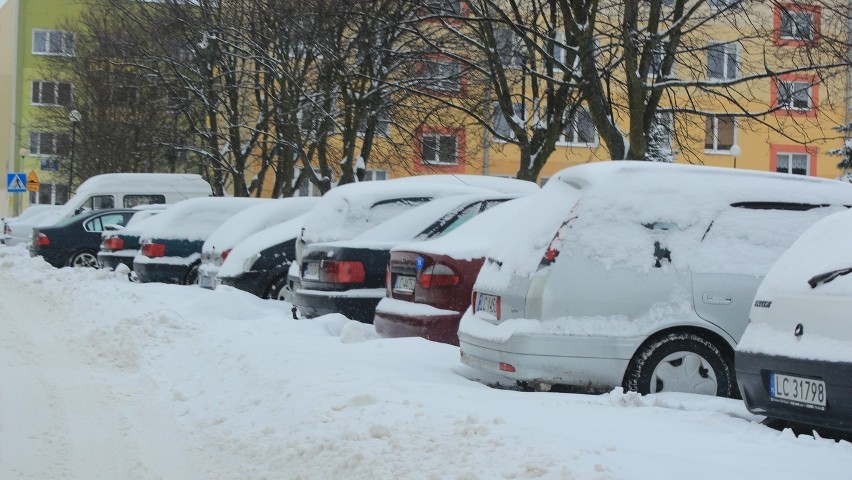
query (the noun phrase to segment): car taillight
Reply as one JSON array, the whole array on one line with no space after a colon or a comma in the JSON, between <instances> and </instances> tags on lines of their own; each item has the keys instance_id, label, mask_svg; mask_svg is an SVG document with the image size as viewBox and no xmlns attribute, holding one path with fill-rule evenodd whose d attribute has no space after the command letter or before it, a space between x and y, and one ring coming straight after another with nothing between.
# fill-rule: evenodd
<instances>
[{"instance_id":1,"label":"car taillight","mask_svg":"<svg viewBox=\"0 0 852 480\"><path fill-rule=\"evenodd\" d=\"M420 286L427 289L435 287L453 287L459 285L460 281L459 275L448 266L443 264L438 263L428 267L421 272L418 278Z\"/></svg>"},{"instance_id":2,"label":"car taillight","mask_svg":"<svg viewBox=\"0 0 852 480\"><path fill-rule=\"evenodd\" d=\"M12 231L11 227L8 224L4 224L4 234L7 235L11 235Z\"/></svg>"},{"instance_id":3,"label":"car taillight","mask_svg":"<svg viewBox=\"0 0 852 480\"><path fill-rule=\"evenodd\" d=\"M572 213L566 221L561 224L553 238L546 248L539 265L540 269L551 265L559 255L565 239L569 231L571 222L577 218L576 214L572 212Z\"/></svg>"},{"instance_id":4,"label":"car taillight","mask_svg":"<svg viewBox=\"0 0 852 480\"><path fill-rule=\"evenodd\" d=\"M389 264L386 270L385 278L386 294L387 297L392 297L392 274L390 264Z\"/></svg>"},{"instance_id":5,"label":"car taillight","mask_svg":"<svg viewBox=\"0 0 852 480\"><path fill-rule=\"evenodd\" d=\"M363 263L358 261L342 261L326 260L321 263L322 277L322 281L332 283L362 283L365 279L365 271Z\"/></svg>"},{"instance_id":6,"label":"car taillight","mask_svg":"<svg viewBox=\"0 0 852 480\"><path fill-rule=\"evenodd\" d=\"M147 257L161 257L165 256L166 247L164 244L152 243L145 243L141 249L141 254Z\"/></svg>"},{"instance_id":7,"label":"car taillight","mask_svg":"<svg viewBox=\"0 0 852 480\"><path fill-rule=\"evenodd\" d=\"M50 245L50 241L48 237L43 233L39 233L37 237L36 238L36 244L39 246L46 246Z\"/></svg>"},{"instance_id":8,"label":"car taillight","mask_svg":"<svg viewBox=\"0 0 852 480\"><path fill-rule=\"evenodd\" d=\"M221 263L224 263L230 253L232 249L227 249L223 251L221 255Z\"/></svg>"},{"instance_id":9,"label":"car taillight","mask_svg":"<svg viewBox=\"0 0 852 480\"><path fill-rule=\"evenodd\" d=\"M114 237L108 237L103 241L102 245L102 249L109 251L116 251L124 249L124 241L122 238Z\"/></svg>"}]
</instances>

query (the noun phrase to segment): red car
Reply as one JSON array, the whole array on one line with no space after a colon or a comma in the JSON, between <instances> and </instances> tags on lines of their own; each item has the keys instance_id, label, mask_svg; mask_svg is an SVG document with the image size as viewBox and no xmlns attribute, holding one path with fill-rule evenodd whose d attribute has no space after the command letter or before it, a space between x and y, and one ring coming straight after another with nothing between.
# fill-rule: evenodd
<instances>
[{"instance_id":1,"label":"red car","mask_svg":"<svg viewBox=\"0 0 852 480\"><path fill-rule=\"evenodd\" d=\"M419 336L432 341L458 345L457 331L461 317L470 305L472 289L487 252L505 228L511 228L513 216L522 214L528 199L520 198L492 208L438 239L398 246L391 251L386 284L386 297L379 302L374 317L374 323L377 333L383 337L404 337Z\"/></svg>"}]
</instances>

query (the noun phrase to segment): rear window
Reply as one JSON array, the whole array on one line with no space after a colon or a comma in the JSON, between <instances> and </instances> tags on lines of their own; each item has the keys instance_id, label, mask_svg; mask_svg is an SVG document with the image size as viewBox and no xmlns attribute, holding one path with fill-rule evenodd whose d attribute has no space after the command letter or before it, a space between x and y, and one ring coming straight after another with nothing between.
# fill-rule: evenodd
<instances>
[{"instance_id":1,"label":"rear window","mask_svg":"<svg viewBox=\"0 0 852 480\"><path fill-rule=\"evenodd\" d=\"M126 208L132 208L141 205L164 204L166 203L165 195L159 194L133 194L131 195L125 195L123 199L123 206Z\"/></svg>"}]
</instances>

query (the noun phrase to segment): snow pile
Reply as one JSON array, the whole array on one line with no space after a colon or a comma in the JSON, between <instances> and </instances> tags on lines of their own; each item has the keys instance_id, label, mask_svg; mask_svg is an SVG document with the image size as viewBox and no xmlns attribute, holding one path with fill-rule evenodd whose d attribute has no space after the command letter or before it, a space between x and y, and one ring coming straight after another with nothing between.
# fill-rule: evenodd
<instances>
[{"instance_id":1,"label":"snow pile","mask_svg":"<svg viewBox=\"0 0 852 480\"><path fill-rule=\"evenodd\" d=\"M457 348L416 338L378 340L372 328L336 315L301 321L292 320L287 302L265 301L226 286L212 291L188 286L130 283L114 272L51 267L20 249L0 247L0 301L4 309L0 350L0 478L111 480L116 478L225 480L273 478L280 479L523 479L668 479L769 478L787 480L805 478L846 479L852 462L852 444L766 429L736 400L685 395L638 396L617 391L599 396L523 392L490 388L479 382L495 383L499 380L459 365Z\"/></svg>"}]
</instances>

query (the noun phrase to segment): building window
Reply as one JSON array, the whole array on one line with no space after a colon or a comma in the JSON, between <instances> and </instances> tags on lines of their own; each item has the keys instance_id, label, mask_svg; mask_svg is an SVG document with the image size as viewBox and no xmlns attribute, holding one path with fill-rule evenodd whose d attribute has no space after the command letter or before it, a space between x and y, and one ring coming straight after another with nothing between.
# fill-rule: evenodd
<instances>
[{"instance_id":1,"label":"building window","mask_svg":"<svg viewBox=\"0 0 852 480\"><path fill-rule=\"evenodd\" d=\"M29 144L30 150L30 155L36 156L43 155L52 155L67 156L70 151L70 134L65 133L43 132L30 132Z\"/></svg>"},{"instance_id":2,"label":"building window","mask_svg":"<svg viewBox=\"0 0 852 480\"><path fill-rule=\"evenodd\" d=\"M32 81L32 104L37 105L66 106L71 105L71 84L67 82L41 81Z\"/></svg>"},{"instance_id":3,"label":"building window","mask_svg":"<svg viewBox=\"0 0 852 480\"><path fill-rule=\"evenodd\" d=\"M426 82L426 87L431 90L442 92L458 92L462 90L463 84L461 77L461 67L459 63L453 60L441 59L429 59L423 62L423 76Z\"/></svg>"},{"instance_id":4,"label":"building window","mask_svg":"<svg viewBox=\"0 0 852 480\"><path fill-rule=\"evenodd\" d=\"M506 28L496 28L494 31L494 37L498 55L501 63L504 67L518 69L522 68L526 61L526 56L523 49L524 45L519 36L512 29Z\"/></svg>"},{"instance_id":5,"label":"building window","mask_svg":"<svg viewBox=\"0 0 852 480\"><path fill-rule=\"evenodd\" d=\"M708 46L707 55L707 74L709 79L721 79L719 80L733 79L737 77L738 63L737 44L712 44Z\"/></svg>"},{"instance_id":6,"label":"building window","mask_svg":"<svg viewBox=\"0 0 852 480\"><path fill-rule=\"evenodd\" d=\"M726 10L737 9L741 8L741 0L710 0L709 2L711 6L719 10ZM674 5L674 0L667 1L669 5ZM664 0L665 4L667 0Z\"/></svg>"},{"instance_id":7,"label":"building window","mask_svg":"<svg viewBox=\"0 0 852 480\"><path fill-rule=\"evenodd\" d=\"M423 164L444 165L456 165L459 161L459 141L458 136L454 134L432 133L424 133L421 138L422 150L421 157Z\"/></svg>"},{"instance_id":8,"label":"building window","mask_svg":"<svg viewBox=\"0 0 852 480\"><path fill-rule=\"evenodd\" d=\"M460 15L463 13L461 0L428 0L425 2L428 13L440 15Z\"/></svg>"},{"instance_id":9,"label":"building window","mask_svg":"<svg viewBox=\"0 0 852 480\"><path fill-rule=\"evenodd\" d=\"M790 153L780 152L776 154L776 171L780 173L785 173L799 175L809 175L810 154L804 153Z\"/></svg>"},{"instance_id":10,"label":"building window","mask_svg":"<svg viewBox=\"0 0 852 480\"><path fill-rule=\"evenodd\" d=\"M705 133L705 150L709 152L729 152L731 147L735 144L736 128L736 122L734 118L729 116L710 116L706 118Z\"/></svg>"},{"instance_id":11,"label":"building window","mask_svg":"<svg viewBox=\"0 0 852 480\"><path fill-rule=\"evenodd\" d=\"M775 115L807 117L813 117L817 116L819 92L818 78L814 75L796 74L780 75L773 81L771 87L771 104L776 110Z\"/></svg>"},{"instance_id":12,"label":"building window","mask_svg":"<svg viewBox=\"0 0 852 480\"><path fill-rule=\"evenodd\" d=\"M779 45L789 45L793 46L811 44L818 40L820 28L820 8L816 6L797 4L793 3L776 6L774 16L775 43Z\"/></svg>"},{"instance_id":13,"label":"building window","mask_svg":"<svg viewBox=\"0 0 852 480\"><path fill-rule=\"evenodd\" d=\"M515 134L511 129L509 124L500 108L499 103L495 102L494 105L494 115L492 125L495 135L495 141L504 142L511 139L515 139ZM522 125L524 124L524 104L520 103L513 103L513 116L512 120L515 124Z\"/></svg>"},{"instance_id":14,"label":"building window","mask_svg":"<svg viewBox=\"0 0 852 480\"><path fill-rule=\"evenodd\" d=\"M668 71L664 71L664 66L663 64L666 59L666 53L667 43L662 43L655 48L651 58L651 64L648 70L647 76L650 78L660 78L672 76L674 72L674 61Z\"/></svg>"},{"instance_id":15,"label":"building window","mask_svg":"<svg viewBox=\"0 0 852 480\"><path fill-rule=\"evenodd\" d=\"M377 116L377 120L375 132L376 135L385 137L389 136L390 124L391 122L389 109L389 105L382 105L377 112L372 113ZM357 132L358 135L362 136L366 134L367 124L367 111L363 116L358 119Z\"/></svg>"},{"instance_id":16,"label":"building window","mask_svg":"<svg viewBox=\"0 0 852 480\"><path fill-rule=\"evenodd\" d=\"M33 30L33 42L32 53L43 55L58 55L71 56L75 54L74 44L75 38L74 33L65 31L47 30Z\"/></svg>"},{"instance_id":17,"label":"building window","mask_svg":"<svg viewBox=\"0 0 852 480\"><path fill-rule=\"evenodd\" d=\"M376 181L387 180L389 177L387 170L379 170L367 169L364 173L363 181Z\"/></svg>"},{"instance_id":18,"label":"building window","mask_svg":"<svg viewBox=\"0 0 852 480\"><path fill-rule=\"evenodd\" d=\"M810 110L812 105L810 88L810 84L806 82L788 81L777 81L778 95L778 106L790 110Z\"/></svg>"},{"instance_id":19,"label":"building window","mask_svg":"<svg viewBox=\"0 0 852 480\"><path fill-rule=\"evenodd\" d=\"M587 110L579 108L566 120L565 128L559 142L573 145L590 146L596 145L598 141L597 132L592 120L591 116Z\"/></svg>"}]
</instances>

